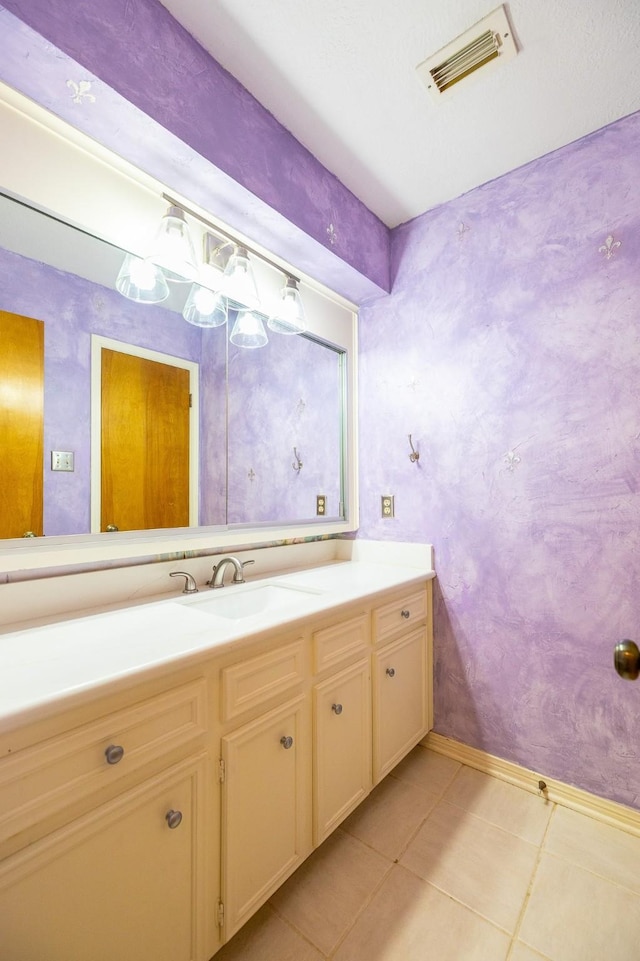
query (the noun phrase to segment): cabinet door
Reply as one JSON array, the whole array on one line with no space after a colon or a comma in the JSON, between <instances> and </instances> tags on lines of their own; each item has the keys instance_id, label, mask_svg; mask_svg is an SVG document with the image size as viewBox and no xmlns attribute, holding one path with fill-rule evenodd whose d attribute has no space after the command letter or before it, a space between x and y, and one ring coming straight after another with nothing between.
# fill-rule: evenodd
<instances>
[{"instance_id":1,"label":"cabinet door","mask_svg":"<svg viewBox=\"0 0 640 961\"><path fill-rule=\"evenodd\" d=\"M420 739L427 730L427 696L426 673L427 637L426 628L422 628L384 646L374 653L374 700L373 705L374 723L373 764L374 783L378 783Z\"/></svg>"},{"instance_id":2,"label":"cabinet door","mask_svg":"<svg viewBox=\"0 0 640 961\"><path fill-rule=\"evenodd\" d=\"M371 787L371 687L369 657L340 672L314 688L314 845L320 844L369 792Z\"/></svg>"},{"instance_id":3,"label":"cabinet door","mask_svg":"<svg viewBox=\"0 0 640 961\"><path fill-rule=\"evenodd\" d=\"M196 904L201 895L202 877L196 833L196 804L204 783L204 760L178 765L59 830L0 864L0 937L2 956L13 961L89 961L202 961L203 947L196 923Z\"/></svg>"},{"instance_id":4,"label":"cabinet door","mask_svg":"<svg viewBox=\"0 0 640 961\"><path fill-rule=\"evenodd\" d=\"M310 737L309 710L304 697L299 697L222 738L222 757L225 769L222 804L222 878L224 925L224 941L228 940L304 859L311 849L310 808Z\"/></svg>"}]
</instances>

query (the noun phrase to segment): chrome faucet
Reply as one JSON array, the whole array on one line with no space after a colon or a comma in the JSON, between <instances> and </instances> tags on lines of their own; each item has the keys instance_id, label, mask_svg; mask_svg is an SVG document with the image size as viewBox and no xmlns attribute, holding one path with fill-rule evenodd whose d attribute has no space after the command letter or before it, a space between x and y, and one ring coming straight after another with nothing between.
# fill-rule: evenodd
<instances>
[{"instance_id":1,"label":"chrome faucet","mask_svg":"<svg viewBox=\"0 0 640 961\"><path fill-rule=\"evenodd\" d=\"M220 588L224 586L224 575L227 567L231 565L234 569L233 584L240 584L245 583L243 569L247 566L256 562L253 560L242 562L233 556L226 556L221 559L218 564L213 567L211 580L207 582L211 588Z\"/></svg>"}]
</instances>

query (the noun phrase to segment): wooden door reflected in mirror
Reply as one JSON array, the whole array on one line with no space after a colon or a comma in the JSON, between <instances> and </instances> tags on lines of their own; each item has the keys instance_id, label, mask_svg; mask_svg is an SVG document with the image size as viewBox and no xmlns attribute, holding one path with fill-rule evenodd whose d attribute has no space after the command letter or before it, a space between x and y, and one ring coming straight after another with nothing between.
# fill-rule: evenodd
<instances>
[{"instance_id":1,"label":"wooden door reflected in mirror","mask_svg":"<svg viewBox=\"0 0 640 961\"><path fill-rule=\"evenodd\" d=\"M101 354L101 530L134 530L188 527L189 523L189 442L190 394L189 371L130 354L103 348Z\"/></svg>"},{"instance_id":2,"label":"wooden door reflected in mirror","mask_svg":"<svg viewBox=\"0 0 640 961\"><path fill-rule=\"evenodd\" d=\"M43 534L43 444L44 422L44 326L41 321L11 313L0 311L0 449L2 456L2 478L0 484L0 538L12 538L32 535L39 536Z\"/></svg>"}]
</instances>

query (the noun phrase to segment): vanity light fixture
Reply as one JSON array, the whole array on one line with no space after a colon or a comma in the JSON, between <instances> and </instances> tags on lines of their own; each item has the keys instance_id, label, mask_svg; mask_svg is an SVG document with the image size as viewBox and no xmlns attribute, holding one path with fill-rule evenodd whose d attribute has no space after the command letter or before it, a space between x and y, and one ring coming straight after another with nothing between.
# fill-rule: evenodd
<instances>
[{"instance_id":1,"label":"vanity light fixture","mask_svg":"<svg viewBox=\"0 0 640 961\"><path fill-rule=\"evenodd\" d=\"M162 269L165 274L167 280L180 283L197 281L198 276L198 267L193 243L183 210L172 203L163 217L157 232L152 250L148 259Z\"/></svg>"},{"instance_id":2,"label":"vanity light fixture","mask_svg":"<svg viewBox=\"0 0 640 961\"><path fill-rule=\"evenodd\" d=\"M183 310L183 318L191 324L203 328L213 328L221 326L227 323L227 300L220 291L216 292L199 284L193 284Z\"/></svg>"},{"instance_id":3,"label":"vanity light fixture","mask_svg":"<svg viewBox=\"0 0 640 961\"><path fill-rule=\"evenodd\" d=\"M127 253L116 284L117 290L131 299L144 303L158 303L170 296L167 281L192 284L182 312L185 321L202 328L224 326L227 322L229 309L235 310L235 320L229 339L234 345L251 348L261 347L268 343L264 320L272 331L287 335L304 333L306 329L305 311L299 289L299 281L280 265L251 249L195 211L186 208L164 193L163 198L169 205L158 230L151 253L145 259ZM285 280L276 305L270 314L263 310L251 260L254 256L285 276ZM204 234L204 259L198 264L186 217L186 213L207 228Z\"/></svg>"},{"instance_id":4,"label":"vanity light fixture","mask_svg":"<svg viewBox=\"0 0 640 961\"><path fill-rule=\"evenodd\" d=\"M295 278L288 276L280 294L278 305L267 321L269 329L275 332L287 335L302 334L306 329L306 319L304 307L298 287L298 282Z\"/></svg>"},{"instance_id":5,"label":"vanity light fixture","mask_svg":"<svg viewBox=\"0 0 640 961\"><path fill-rule=\"evenodd\" d=\"M244 310L239 310L237 314L236 320L229 338L230 342L236 346L247 348L257 348L265 346L268 342L268 338L264 328L263 319L261 315L256 311Z\"/></svg>"},{"instance_id":6,"label":"vanity light fixture","mask_svg":"<svg viewBox=\"0 0 640 961\"><path fill-rule=\"evenodd\" d=\"M164 301L169 295L169 288L163 272L158 266L143 258L127 253L124 259L116 280L116 289L124 296L131 300L141 303L155 304Z\"/></svg>"}]
</instances>

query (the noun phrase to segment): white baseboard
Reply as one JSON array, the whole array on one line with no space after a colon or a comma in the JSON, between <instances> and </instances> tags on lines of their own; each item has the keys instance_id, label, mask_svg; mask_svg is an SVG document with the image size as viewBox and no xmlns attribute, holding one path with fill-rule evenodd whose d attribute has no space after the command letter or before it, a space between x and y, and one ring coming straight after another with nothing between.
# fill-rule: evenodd
<instances>
[{"instance_id":1,"label":"white baseboard","mask_svg":"<svg viewBox=\"0 0 640 961\"><path fill-rule=\"evenodd\" d=\"M421 743L430 750L458 761L468 766L517 786L534 794L542 794L548 800L586 815L640 837L640 811L606 799L529 770L517 764L499 758L431 731ZM546 787L543 793L539 791L538 781L544 781Z\"/></svg>"}]
</instances>

